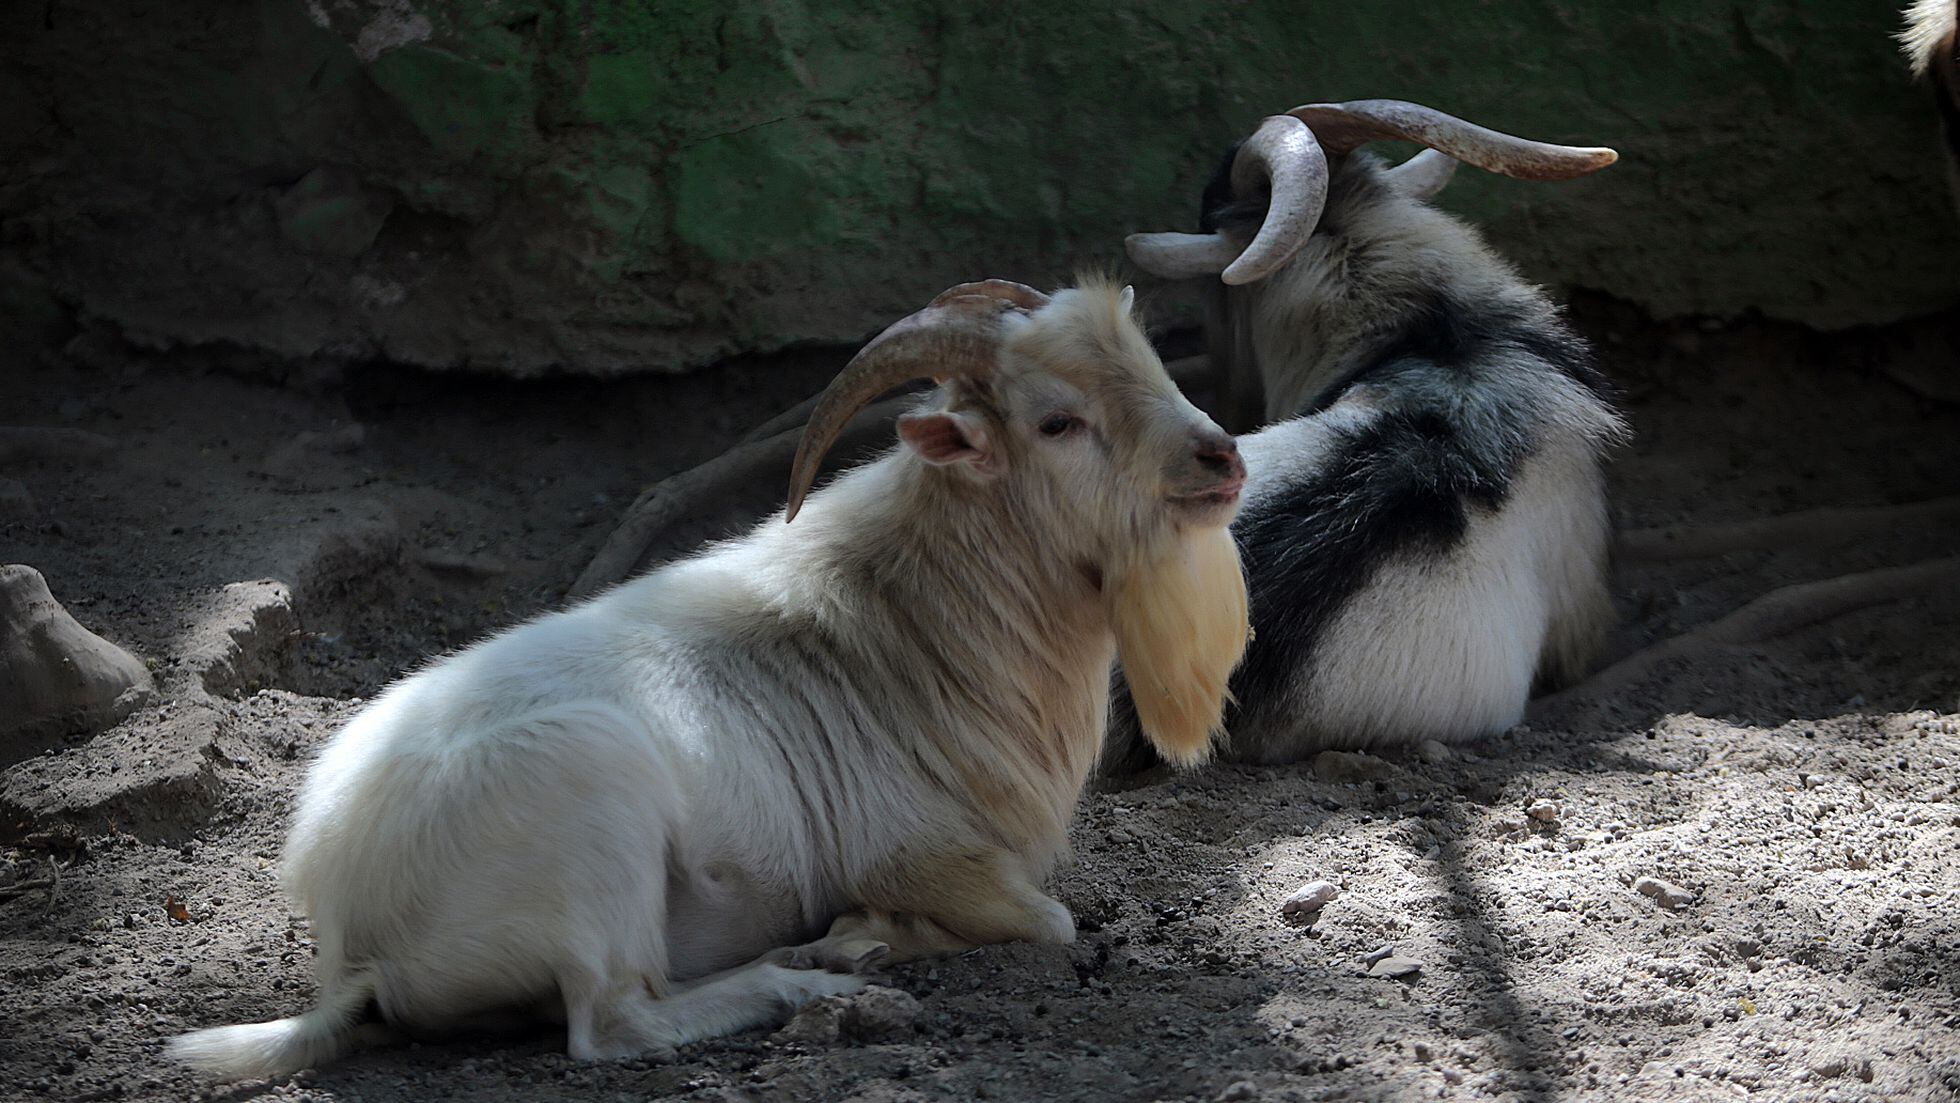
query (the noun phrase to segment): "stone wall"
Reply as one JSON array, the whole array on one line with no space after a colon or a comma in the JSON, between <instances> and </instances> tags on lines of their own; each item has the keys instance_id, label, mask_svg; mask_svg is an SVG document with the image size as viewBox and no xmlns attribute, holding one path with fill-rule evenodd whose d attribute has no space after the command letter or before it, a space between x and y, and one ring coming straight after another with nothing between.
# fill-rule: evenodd
<instances>
[{"instance_id":1,"label":"stone wall","mask_svg":"<svg viewBox=\"0 0 1960 1103\"><path fill-rule=\"evenodd\" d=\"M1936 310L1960 296L1960 251L1923 90L1911 87L1891 41L1895 7L1863 0L1615 5L1573 0L1017 4L464 0L51 0L0 7L0 305L12 332L46 340L77 319L152 345L220 344L291 359L360 359L515 373L671 370L801 342L854 342L951 282L989 274L1050 283L1084 266L1117 264L1125 232L1194 226L1196 192L1225 145L1267 113L1305 101L1384 96L1417 99L1529 137L1617 146L1623 162L1595 179L1541 186L1460 173L1444 202L1479 221L1536 279L1618 295L1660 315L1761 313L1835 328Z\"/></svg>"}]
</instances>

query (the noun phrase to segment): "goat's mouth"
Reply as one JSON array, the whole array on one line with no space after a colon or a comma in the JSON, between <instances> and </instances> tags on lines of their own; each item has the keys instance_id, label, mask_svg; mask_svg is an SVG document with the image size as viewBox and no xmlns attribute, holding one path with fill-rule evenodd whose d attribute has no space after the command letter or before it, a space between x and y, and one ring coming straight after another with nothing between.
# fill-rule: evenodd
<instances>
[{"instance_id":1,"label":"goat's mouth","mask_svg":"<svg viewBox=\"0 0 1960 1103\"><path fill-rule=\"evenodd\" d=\"M1184 522L1201 525L1218 525L1228 523L1236 513L1245 484L1244 477L1235 477L1198 490L1170 495L1170 504Z\"/></svg>"}]
</instances>

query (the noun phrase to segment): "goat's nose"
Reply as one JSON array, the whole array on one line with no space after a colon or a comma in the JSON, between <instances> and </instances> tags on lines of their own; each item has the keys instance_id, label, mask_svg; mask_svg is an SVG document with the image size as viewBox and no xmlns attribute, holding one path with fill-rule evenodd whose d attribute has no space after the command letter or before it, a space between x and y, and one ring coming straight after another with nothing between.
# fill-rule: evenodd
<instances>
[{"instance_id":1,"label":"goat's nose","mask_svg":"<svg viewBox=\"0 0 1960 1103\"><path fill-rule=\"evenodd\" d=\"M1239 456L1236 440L1230 435L1218 430L1203 430L1196 435L1195 448L1195 457L1204 469L1224 477L1243 477L1245 471L1243 463Z\"/></svg>"}]
</instances>

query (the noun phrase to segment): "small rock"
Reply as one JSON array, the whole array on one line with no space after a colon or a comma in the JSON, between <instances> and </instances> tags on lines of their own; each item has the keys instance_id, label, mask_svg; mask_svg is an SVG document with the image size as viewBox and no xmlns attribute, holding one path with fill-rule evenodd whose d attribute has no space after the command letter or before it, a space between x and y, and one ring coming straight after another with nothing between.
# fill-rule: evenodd
<instances>
[{"instance_id":1,"label":"small rock","mask_svg":"<svg viewBox=\"0 0 1960 1103\"><path fill-rule=\"evenodd\" d=\"M1249 1081L1242 1080L1234 1083L1225 1088L1216 1098L1221 1103L1233 1103L1257 1098L1258 1092L1256 1085Z\"/></svg>"},{"instance_id":2,"label":"small rock","mask_svg":"<svg viewBox=\"0 0 1960 1103\"><path fill-rule=\"evenodd\" d=\"M856 1039L868 1041L888 1040L911 1032L923 1009L915 997L901 990L880 986L871 986L847 999L848 1003L844 1024L847 1034Z\"/></svg>"},{"instance_id":3,"label":"small rock","mask_svg":"<svg viewBox=\"0 0 1960 1103\"><path fill-rule=\"evenodd\" d=\"M1450 762L1457 756L1448 746L1434 739L1422 740L1417 749L1417 757L1425 764L1436 765Z\"/></svg>"},{"instance_id":4,"label":"small rock","mask_svg":"<svg viewBox=\"0 0 1960 1103\"><path fill-rule=\"evenodd\" d=\"M1282 906L1282 914L1288 921L1298 923L1310 923L1317 917L1324 906L1341 895L1339 887L1328 881L1318 880L1304 884L1287 897Z\"/></svg>"},{"instance_id":5,"label":"small rock","mask_svg":"<svg viewBox=\"0 0 1960 1103\"><path fill-rule=\"evenodd\" d=\"M1412 976L1420 972L1424 965L1420 960L1401 956L1391 955L1374 962L1367 971L1367 977L1394 979Z\"/></svg>"},{"instance_id":6,"label":"small rock","mask_svg":"<svg viewBox=\"0 0 1960 1103\"><path fill-rule=\"evenodd\" d=\"M53 598L42 575L30 566L0 565L0 700L8 705L0 714L0 732L99 731L147 703L153 694L153 681L144 663L83 627Z\"/></svg>"},{"instance_id":7,"label":"small rock","mask_svg":"<svg viewBox=\"0 0 1960 1103\"><path fill-rule=\"evenodd\" d=\"M842 1040L845 997L828 997L810 1001L798 1010L778 1033L780 1038L823 1044L834 1044Z\"/></svg>"},{"instance_id":8,"label":"small rock","mask_svg":"<svg viewBox=\"0 0 1960 1103\"><path fill-rule=\"evenodd\" d=\"M1696 895L1685 888L1663 880L1649 876L1642 876L1633 882L1633 888L1638 892L1653 899L1659 906L1671 910L1678 909L1694 901Z\"/></svg>"},{"instance_id":9,"label":"small rock","mask_svg":"<svg viewBox=\"0 0 1960 1103\"><path fill-rule=\"evenodd\" d=\"M800 1009L780 1033L785 1038L810 1042L833 1043L845 1040L889 1041L910 1033L921 1012L921 1006L911 994L895 989L873 985L851 996L829 997L812 1001Z\"/></svg>"},{"instance_id":10,"label":"small rock","mask_svg":"<svg viewBox=\"0 0 1960 1103\"><path fill-rule=\"evenodd\" d=\"M1426 1063L1430 1061L1433 1055L1433 1051L1429 1045L1423 1042L1415 1042L1412 1047L1412 1054L1417 1061Z\"/></svg>"},{"instance_id":11,"label":"small rock","mask_svg":"<svg viewBox=\"0 0 1960 1103\"><path fill-rule=\"evenodd\" d=\"M1338 783L1354 783L1384 779L1394 775L1396 768L1390 763L1374 756L1356 752L1324 751L1315 756L1312 765L1315 776L1323 781Z\"/></svg>"},{"instance_id":12,"label":"small rock","mask_svg":"<svg viewBox=\"0 0 1960 1103\"><path fill-rule=\"evenodd\" d=\"M1549 799L1540 798L1532 802L1525 810L1526 815L1531 819L1540 822L1554 822L1560 818L1562 810L1558 803Z\"/></svg>"},{"instance_id":13,"label":"small rock","mask_svg":"<svg viewBox=\"0 0 1960 1103\"><path fill-rule=\"evenodd\" d=\"M1868 1058L1838 1055L1816 1062L1811 1067L1812 1073L1820 1078L1829 1079L1853 1077L1868 1083L1874 1079L1874 1073L1871 1062Z\"/></svg>"},{"instance_id":14,"label":"small rock","mask_svg":"<svg viewBox=\"0 0 1960 1103\"><path fill-rule=\"evenodd\" d=\"M1394 947L1390 945L1383 945L1364 956L1362 960L1364 965L1371 965L1394 954Z\"/></svg>"},{"instance_id":15,"label":"small rock","mask_svg":"<svg viewBox=\"0 0 1960 1103\"><path fill-rule=\"evenodd\" d=\"M1501 836L1518 834L1526 831L1530 825L1529 819L1523 815L1516 813L1509 813L1498 816L1493 823L1493 829L1495 833Z\"/></svg>"},{"instance_id":16,"label":"small rock","mask_svg":"<svg viewBox=\"0 0 1960 1103\"><path fill-rule=\"evenodd\" d=\"M241 695L276 679L291 663L294 646L300 635L289 586L273 579L229 583L212 596L196 627L180 646L186 666L196 672L205 691L217 695Z\"/></svg>"}]
</instances>

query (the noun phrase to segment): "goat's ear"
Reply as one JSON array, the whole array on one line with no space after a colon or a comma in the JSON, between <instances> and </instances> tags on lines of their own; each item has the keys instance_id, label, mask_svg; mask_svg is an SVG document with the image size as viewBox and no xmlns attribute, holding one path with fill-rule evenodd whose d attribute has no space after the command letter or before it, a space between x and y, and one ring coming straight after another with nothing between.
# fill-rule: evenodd
<instances>
[{"instance_id":1,"label":"goat's ear","mask_svg":"<svg viewBox=\"0 0 1960 1103\"><path fill-rule=\"evenodd\" d=\"M1122 289L1120 295L1121 310L1126 315L1133 313L1135 294L1133 285L1125 285Z\"/></svg>"},{"instance_id":2,"label":"goat's ear","mask_svg":"<svg viewBox=\"0 0 1960 1103\"><path fill-rule=\"evenodd\" d=\"M897 420L898 433L902 441L929 464L942 465L965 463L984 473L996 470L997 460L986 427L978 417L951 411L932 411L901 415Z\"/></svg>"}]
</instances>

